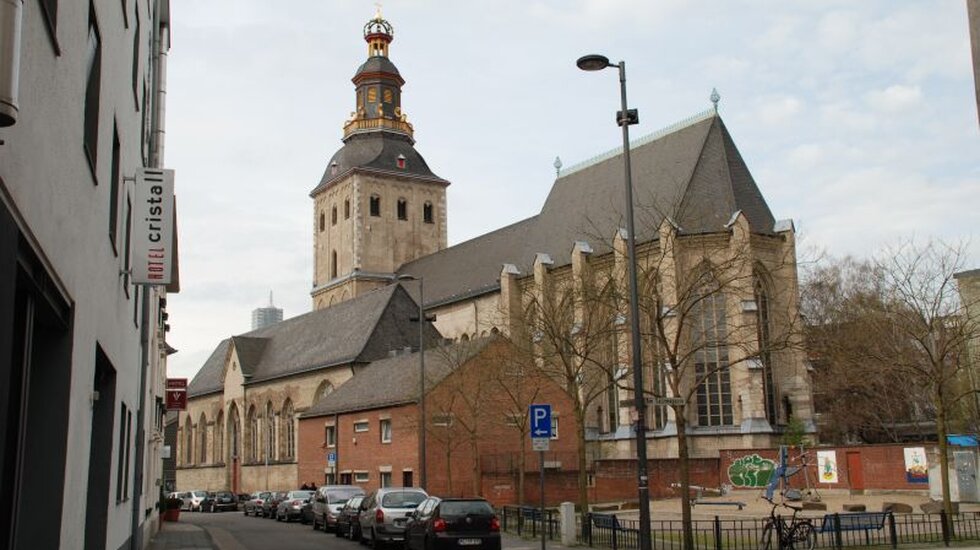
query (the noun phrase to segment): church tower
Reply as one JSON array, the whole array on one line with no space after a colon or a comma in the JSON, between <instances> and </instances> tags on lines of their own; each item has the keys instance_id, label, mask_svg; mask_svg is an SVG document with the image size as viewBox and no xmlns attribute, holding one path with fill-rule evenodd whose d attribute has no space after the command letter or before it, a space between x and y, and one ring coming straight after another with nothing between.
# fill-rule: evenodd
<instances>
[{"instance_id":1,"label":"church tower","mask_svg":"<svg viewBox=\"0 0 980 550\"><path fill-rule=\"evenodd\" d=\"M364 26L364 38L368 45L368 56L351 80L355 86L355 109L343 127L343 145L331 158L320 182L310 194L314 202L314 277L312 295L314 309L321 309L390 283L394 272L402 264L445 248L447 244L446 211L446 188L450 183L432 172L414 146L414 130L401 107L401 93L404 80L388 56L394 32L390 23L382 18L379 13Z\"/></svg>"}]
</instances>

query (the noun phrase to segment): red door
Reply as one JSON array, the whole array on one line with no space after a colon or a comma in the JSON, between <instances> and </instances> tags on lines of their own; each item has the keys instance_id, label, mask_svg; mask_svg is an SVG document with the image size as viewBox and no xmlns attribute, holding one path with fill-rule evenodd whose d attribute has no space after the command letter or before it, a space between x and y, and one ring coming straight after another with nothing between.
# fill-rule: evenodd
<instances>
[{"instance_id":1,"label":"red door","mask_svg":"<svg viewBox=\"0 0 980 550\"><path fill-rule=\"evenodd\" d=\"M861 456L859 452L847 452L846 456L847 460L848 475L849 485L852 492L863 492L864 488L863 469L862 470Z\"/></svg>"}]
</instances>

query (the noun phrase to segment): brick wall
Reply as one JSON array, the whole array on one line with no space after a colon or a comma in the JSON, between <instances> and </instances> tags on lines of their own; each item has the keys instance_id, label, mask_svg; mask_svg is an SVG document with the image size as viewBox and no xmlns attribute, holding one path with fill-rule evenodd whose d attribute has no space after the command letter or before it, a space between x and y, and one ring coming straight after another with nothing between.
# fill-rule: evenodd
<instances>
[{"instance_id":1,"label":"brick wall","mask_svg":"<svg viewBox=\"0 0 980 550\"><path fill-rule=\"evenodd\" d=\"M405 472L411 472L412 485L418 485L418 470L417 407L413 404L400 406L341 414L336 417L330 416L301 419L299 433L299 465L300 479L322 485L326 480L324 470L327 466L326 453L332 451L337 453L337 482L340 483L340 474L366 473L367 481L351 481L368 492L379 487L382 471L390 472L392 486L402 486ZM332 447L325 446L325 426L336 423L336 445ZM392 425L391 441L386 443L381 442L381 420L390 420ZM354 424L366 422L367 430L355 432Z\"/></svg>"},{"instance_id":2,"label":"brick wall","mask_svg":"<svg viewBox=\"0 0 980 550\"><path fill-rule=\"evenodd\" d=\"M838 489L893 490L928 490L928 483L912 483L907 478L905 468L904 448L924 447L928 453L933 446L929 444L895 444L893 445L879 445L824 447L807 449L807 473L812 486L819 488ZM720 482L734 484L729 474L729 468L733 462L744 456L755 454L778 463L778 449L759 449L757 450L725 450L720 452ZM834 451L837 465L837 483L831 483L820 478L817 462L817 451ZM807 481L802 472L790 477L789 482L792 487L804 487ZM790 466L801 465L800 454L798 450L790 450Z\"/></svg>"}]
</instances>

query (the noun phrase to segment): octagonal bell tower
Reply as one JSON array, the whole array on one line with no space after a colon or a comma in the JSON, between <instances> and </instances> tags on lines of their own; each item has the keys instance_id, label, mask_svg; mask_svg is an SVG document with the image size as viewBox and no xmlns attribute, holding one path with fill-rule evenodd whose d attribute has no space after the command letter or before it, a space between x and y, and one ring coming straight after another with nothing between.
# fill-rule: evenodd
<instances>
[{"instance_id":1,"label":"octagonal bell tower","mask_svg":"<svg viewBox=\"0 0 980 550\"><path fill-rule=\"evenodd\" d=\"M389 283L394 272L400 265L444 248L447 244L446 188L449 182L435 175L415 148L414 130L402 108L402 86L406 83L387 55L395 34L390 23L382 18L380 12L365 24L363 34L368 46L368 59L358 68L352 80L355 86L355 109L343 126L343 146L332 156L319 183L310 194L314 202L314 280L311 294L314 310L326 307Z\"/></svg>"}]
</instances>

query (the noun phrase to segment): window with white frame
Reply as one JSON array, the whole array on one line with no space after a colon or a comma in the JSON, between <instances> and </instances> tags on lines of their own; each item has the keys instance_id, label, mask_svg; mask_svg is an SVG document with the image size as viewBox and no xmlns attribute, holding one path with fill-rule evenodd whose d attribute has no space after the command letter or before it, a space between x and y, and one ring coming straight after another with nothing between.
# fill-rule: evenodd
<instances>
[{"instance_id":1,"label":"window with white frame","mask_svg":"<svg viewBox=\"0 0 980 550\"><path fill-rule=\"evenodd\" d=\"M559 420L558 416L553 414L551 417L551 434L550 439L557 440L559 436Z\"/></svg>"},{"instance_id":2,"label":"window with white frame","mask_svg":"<svg viewBox=\"0 0 980 550\"><path fill-rule=\"evenodd\" d=\"M367 432L369 431L369 421L365 420L355 422L353 426L356 433Z\"/></svg>"},{"instance_id":3,"label":"window with white frame","mask_svg":"<svg viewBox=\"0 0 980 550\"><path fill-rule=\"evenodd\" d=\"M392 474L389 470L388 472L380 472L380 487L388 487L392 486Z\"/></svg>"},{"instance_id":4,"label":"window with white frame","mask_svg":"<svg viewBox=\"0 0 980 550\"><path fill-rule=\"evenodd\" d=\"M354 482L359 483L367 483L370 479L369 472L365 471L354 471Z\"/></svg>"},{"instance_id":5,"label":"window with white frame","mask_svg":"<svg viewBox=\"0 0 980 550\"><path fill-rule=\"evenodd\" d=\"M324 431L325 439L325 445L328 447L336 447L336 427L332 425L327 425L329 426L325 426L325 433Z\"/></svg>"},{"instance_id":6,"label":"window with white frame","mask_svg":"<svg viewBox=\"0 0 980 550\"><path fill-rule=\"evenodd\" d=\"M392 439L392 428L391 419L380 419L380 437L381 443L391 443Z\"/></svg>"}]
</instances>

